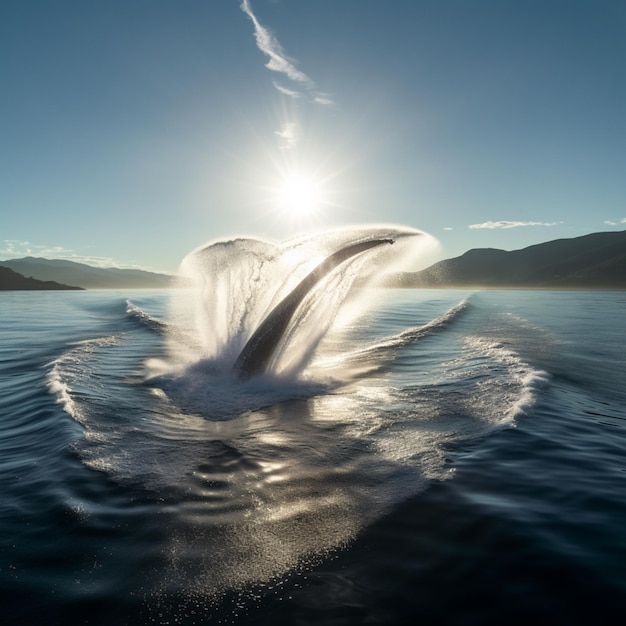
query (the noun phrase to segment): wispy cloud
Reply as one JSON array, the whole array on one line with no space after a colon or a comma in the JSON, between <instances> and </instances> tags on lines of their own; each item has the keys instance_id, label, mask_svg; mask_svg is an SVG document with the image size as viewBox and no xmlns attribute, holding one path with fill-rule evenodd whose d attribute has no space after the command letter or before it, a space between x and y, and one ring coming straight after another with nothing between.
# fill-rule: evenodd
<instances>
[{"instance_id":1,"label":"wispy cloud","mask_svg":"<svg viewBox=\"0 0 626 626\"><path fill-rule=\"evenodd\" d=\"M561 222L549 222L521 221L508 221L502 220L500 221L490 221L469 225L468 228L473 229L505 229L528 226L554 226L563 223Z\"/></svg>"},{"instance_id":2,"label":"wispy cloud","mask_svg":"<svg viewBox=\"0 0 626 626\"><path fill-rule=\"evenodd\" d=\"M272 71L280 73L297 85L298 89L285 87L273 81L274 87L281 93L289 97L297 98L303 94L299 89L307 90L317 104L332 104L332 98L327 94L318 92L315 82L306 74L297 68L294 62L287 56L277 38L264 26L260 23L253 11L249 0L241 0L241 9L253 23L256 43L259 50L269 58L265 66Z\"/></svg>"},{"instance_id":3,"label":"wispy cloud","mask_svg":"<svg viewBox=\"0 0 626 626\"><path fill-rule=\"evenodd\" d=\"M281 130L275 132L282 139L284 143L282 147L285 148L289 148L293 147L297 144L300 132L299 127L295 122L286 122L283 126Z\"/></svg>"},{"instance_id":4,"label":"wispy cloud","mask_svg":"<svg viewBox=\"0 0 626 626\"><path fill-rule=\"evenodd\" d=\"M4 240L3 243L4 244L2 248L0 248L0 256L12 256L16 254L28 255L32 255L29 242L21 240Z\"/></svg>"},{"instance_id":5,"label":"wispy cloud","mask_svg":"<svg viewBox=\"0 0 626 626\"><path fill-rule=\"evenodd\" d=\"M281 85L275 81L272 81L272 83L277 90L284 95L295 99L301 97L301 92L297 91L298 90L289 89Z\"/></svg>"},{"instance_id":6,"label":"wispy cloud","mask_svg":"<svg viewBox=\"0 0 626 626\"><path fill-rule=\"evenodd\" d=\"M45 256L49 258L65 258L66 255L72 254L72 251L67 249L62 246L54 246L35 244L24 240L8 239L3 241L3 245L0 249L0 256L10 258L10 257L37 256Z\"/></svg>"},{"instance_id":7,"label":"wispy cloud","mask_svg":"<svg viewBox=\"0 0 626 626\"><path fill-rule=\"evenodd\" d=\"M334 103L330 94L325 94L320 92L315 96L314 100L317 104L326 105L333 105Z\"/></svg>"},{"instance_id":8,"label":"wispy cloud","mask_svg":"<svg viewBox=\"0 0 626 626\"><path fill-rule=\"evenodd\" d=\"M610 220L606 220L605 219L604 224L612 226L616 226L620 224L626 224L626 218L623 218L618 222Z\"/></svg>"}]
</instances>

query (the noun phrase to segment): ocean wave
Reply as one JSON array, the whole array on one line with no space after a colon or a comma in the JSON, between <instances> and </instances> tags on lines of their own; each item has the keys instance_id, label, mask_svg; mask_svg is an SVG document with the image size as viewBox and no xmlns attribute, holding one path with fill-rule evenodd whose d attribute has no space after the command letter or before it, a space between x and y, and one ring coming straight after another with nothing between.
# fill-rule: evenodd
<instances>
[{"instance_id":1,"label":"ocean wave","mask_svg":"<svg viewBox=\"0 0 626 626\"><path fill-rule=\"evenodd\" d=\"M436 318L422 326L408 329L396 336L398 341L402 344L409 343L422 338L433 333L447 329L451 324L455 322L465 313L470 309L470 305L469 298L465 298Z\"/></svg>"},{"instance_id":2,"label":"ocean wave","mask_svg":"<svg viewBox=\"0 0 626 626\"><path fill-rule=\"evenodd\" d=\"M446 329L460 318L470 307L469 298L465 298L447 310L442 314L423 325L409 328L397 334L389 336L354 350L321 357L315 361L312 368L318 376L324 371L328 372L343 368L349 371L350 367L354 368L354 375L361 375L368 371L374 371L386 366L396 351L419 340L442 331Z\"/></svg>"},{"instance_id":3,"label":"ocean wave","mask_svg":"<svg viewBox=\"0 0 626 626\"><path fill-rule=\"evenodd\" d=\"M117 335L107 336L84 340L74 343L72 348L46 366L50 368L46 377L47 389L56 398L56 402L62 406L63 410L79 423L85 423L84 414L80 406L75 400L75 394L81 386L89 388L92 384L93 373L87 362L89 356L103 347L119 344L121 337Z\"/></svg>"},{"instance_id":4,"label":"ocean wave","mask_svg":"<svg viewBox=\"0 0 626 626\"><path fill-rule=\"evenodd\" d=\"M513 423L517 417L528 414L536 402L538 391L550 382L550 373L535 367L526 361L513 349L502 342L477 336L464 337L464 342L475 358L470 365L473 377L477 379L483 398L479 402L487 408L496 392L500 397L495 413L499 416L505 416L505 423Z\"/></svg>"},{"instance_id":5,"label":"ocean wave","mask_svg":"<svg viewBox=\"0 0 626 626\"><path fill-rule=\"evenodd\" d=\"M150 330L160 334L164 334L168 327L167 323L149 314L131 301L127 299L126 302L126 313L129 319L131 319L137 322L142 326Z\"/></svg>"}]
</instances>

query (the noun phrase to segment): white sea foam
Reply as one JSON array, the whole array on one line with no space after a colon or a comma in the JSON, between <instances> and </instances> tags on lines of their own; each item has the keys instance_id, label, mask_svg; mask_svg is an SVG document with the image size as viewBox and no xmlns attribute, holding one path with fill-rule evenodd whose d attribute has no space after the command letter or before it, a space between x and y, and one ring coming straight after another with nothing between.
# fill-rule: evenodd
<instances>
[{"instance_id":1,"label":"white sea foam","mask_svg":"<svg viewBox=\"0 0 626 626\"><path fill-rule=\"evenodd\" d=\"M50 368L46 378L48 389L56 398L56 402L62 406L63 410L78 422L84 423L84 414L74 397L74 392L77 386L88 379L89 373L85 366L86 357L104 346L117 344L121 338L117 335L84 340L74 343L72 347L60 357L48 364Z\"/></svg>"},{"instance_id":2,"label":"white sea foam","mask_svg":"<svg viewBox=\"0 0 626 626\"><path fill-rule=\"evenodd\" d=\"M479 360L474 366L474 375L480 377L479 385L483 392L481 401L484 405L486 414L505 417L505 423L514 423L516 418L527 413L535 404L538 390L548 382L550 377L548 373L534 367L528 363L513 349L500 341L477 336L471 336L464 339L466 345L471 352L488 360ZM499 403L490 409L489 404L492 400L491 393L499 392Z\"/></svg>"},{"instance_id":3,"label":"white sea foam","mask_svg":"<svg viewBox=\"0 0 626 626\"><path fill-rule=\"evenodd\" d=\"M149 314L140 307L136 305L130 300L126 300L126 312L129 317L136 320L141 324L149 329L159 333L165 332L167 328L167 323Z\"/></svg>"},{"instance_id":4,"label":"white sea foam","mask_svg":"<svg viewBox=\"0 0 626 626\"><path fill-rule=\"evenodd\" d=\"M63 361L59 359L54 362L50 371L47 377L47 385L49 390L56 398L56 402L62 405L63 410L79 422L81 421L81 412L71 396L71 389L69 385L66 381L63 369Z\"/></svg>"}]
</instances>

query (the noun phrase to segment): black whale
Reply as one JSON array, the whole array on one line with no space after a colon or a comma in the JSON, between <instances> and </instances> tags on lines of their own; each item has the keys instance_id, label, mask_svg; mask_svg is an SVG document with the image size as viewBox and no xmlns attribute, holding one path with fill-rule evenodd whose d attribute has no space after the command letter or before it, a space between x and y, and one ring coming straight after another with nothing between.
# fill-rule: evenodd
<instances>
[{"instance_id":1,"label":"black whale","mask_svg":"<svg viewBox=\"0 0 626 626\"><path fill-rule=\"evenodd\" d=\"M268 364L277 346L295 313L303 300L313 287L337 266L351 258L365 251L383 244L393 244L395 240L388 238L378 238L349 245L330 255L304 278L266 317L249 339L236 360L234 370L238 375L245 378L265 372Z\"/></svg>"}]
</instances>

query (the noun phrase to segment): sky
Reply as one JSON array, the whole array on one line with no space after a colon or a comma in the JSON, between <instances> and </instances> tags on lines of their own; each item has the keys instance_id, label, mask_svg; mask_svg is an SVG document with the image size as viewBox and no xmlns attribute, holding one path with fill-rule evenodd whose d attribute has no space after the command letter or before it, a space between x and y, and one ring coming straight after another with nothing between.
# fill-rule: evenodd
<instances>
[{"instance_id":1,"label":"sky","mask_svg":"<svg viewBox=\"0 0 626 626\"><path fill-rule=\"evenodd\" d=\"M0 259L34 256L71 259L97 265L131 267L173 272L187 252L211 240L247 235L277 241L304 233L346 226L391 223L424 230L437 239L440 246L416 264L454 257L472 248L490 247L512 250L555 239L626 228L626 2L620 0L157 0L5 0L0 5Z\"/></svg>"}]
</instances>

